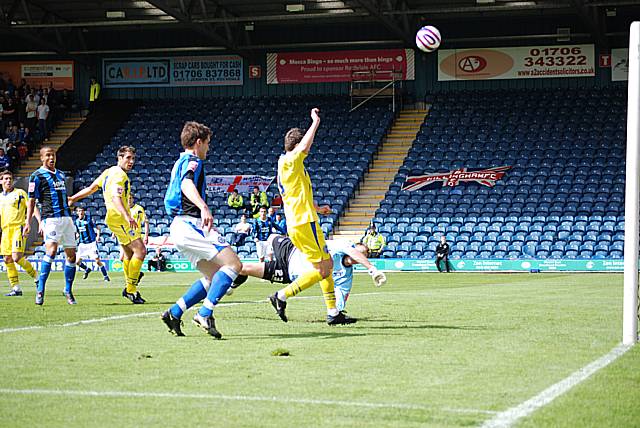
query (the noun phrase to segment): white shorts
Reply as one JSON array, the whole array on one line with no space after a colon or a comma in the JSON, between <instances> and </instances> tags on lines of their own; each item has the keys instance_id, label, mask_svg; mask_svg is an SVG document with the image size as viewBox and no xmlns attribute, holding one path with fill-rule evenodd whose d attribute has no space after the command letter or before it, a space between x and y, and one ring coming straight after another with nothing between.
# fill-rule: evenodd
<instances>
[{"instance_id":1,"label":"white shorts","mask_svg":"<svg viewBox=\"0 0 640 428\"><path fill-rule=\"evenodd\" d=\"M256 250L258 258L264 258L272 252L270 243L270 241L257 241L256 244Z\"/></svg>"},{"instance_id":2,"label":"white shorts","mask_svg":"<svg viewBox=\"0 0 640 428\"><path fill-rule=\"evenodd\" d=\"M178 216L174 218L170 227L170 238L180 252L196 267L197 263L202 260L209 261L216 257L219 252L229 246L224 237L217 230L213 228L208 232L201 228L201 220L188 216Z\"/></svg>"},{"instance_id":3,"label":"white shorts","mask_svg":"<svg viewBox=\"0 0 640 428\"><path fill-rule=\"evenodd\" d=\"M96 242L86 244L82 243L78 244L77 251L77 259L90 259L94 260L99 258L97 246Z\"/></svg>"},{"instance_id":4,"label":"white shorts","mask_svg":"<svg viewBox=\"0 0 640 428\"><path fill-rule=\"evenodd\" d=\"M76 243L75 236L76 230L73 222L70 217L60 217L56 218L45 218L43 221L44 237L45 243L51 242L55 242L65 248L76 248Z\"/></svg>"}]
</instances>

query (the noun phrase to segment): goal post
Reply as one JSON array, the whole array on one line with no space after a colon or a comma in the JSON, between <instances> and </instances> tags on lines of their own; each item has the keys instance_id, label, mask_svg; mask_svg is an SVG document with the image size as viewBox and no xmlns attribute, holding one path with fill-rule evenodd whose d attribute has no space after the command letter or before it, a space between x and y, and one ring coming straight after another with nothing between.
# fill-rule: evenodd
<instances>
[{"instance_id":1,"label":"goal post","mask_svg":"<svg viewBox=\"0 0 640 428\"><path fill-rule=\"evenodd\" d=\"M628 64L628 98L627 131L626 172L625 205L625 233L624 256L624 291L623 314L623 344L632 345L638 340L638 269L639 247L639 204L640 178L639 174L640 146L640 22L636 21L631 24L630 29Z\"/></svg>"}]
</instances>

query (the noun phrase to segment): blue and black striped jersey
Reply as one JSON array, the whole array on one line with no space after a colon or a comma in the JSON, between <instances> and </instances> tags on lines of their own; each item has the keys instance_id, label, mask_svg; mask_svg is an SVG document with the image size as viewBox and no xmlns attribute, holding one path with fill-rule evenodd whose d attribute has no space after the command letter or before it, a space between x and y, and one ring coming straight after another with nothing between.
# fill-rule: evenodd
<instances>
[{"instance_id":1,"label":"blue and black striped jersey","mask_svg":"<svg viewBox=\"0 0 640 428\"><path fill-rule=\"evenodd\" d=\"M86 213L83 219L77 218L75 221L75 226L79 236L79 242L83 244L87 244L92 243L96 241L96 237L95 226L89 214Z\"/></svg>"},{"instance_id":2,"label":"blue and black striped jersey","mask_svg":"<svg viewBox=\"0 0 640 428\"><path fill-rule=\"evenodd\" d=\"M272 232L273 225L270 219L268 218L264 221L259 218L255 220L255 226L253 230L254 237L261 241L266 241Z\"/></svg>"},{"instance_id":3,"label":"blue and black striped jersey","mask_svg":"<svg viewBox=\"0 0 640 428\"><path fill-rule=\"evenodd\" d=\"M204 163L196 156L189 153L183 152L174 165L171 174L171 179L164 200L165 209L168 215L172 216L183 215L187 215L199 218L201 216L200 209L194 204L182 193L181 186L182 181L186 179L191 179L194 183L202 199L206 202L205 186L206 186L205 178Z\"/></svg>"},{"instance_id":4,"label":"blue and black striped jersey","mask_svg":"<svg viewBox=\"0 0 640 428\"><path fill-rule=\"evenodd\" d=\"M37 199L41 205L41 212L42 218L49 218L70 217L71 213L68 204L64 173L58 170L51 171L43 167L41 167L33 172L29 180L28 197Z\"/></svg>"}]
</instances>

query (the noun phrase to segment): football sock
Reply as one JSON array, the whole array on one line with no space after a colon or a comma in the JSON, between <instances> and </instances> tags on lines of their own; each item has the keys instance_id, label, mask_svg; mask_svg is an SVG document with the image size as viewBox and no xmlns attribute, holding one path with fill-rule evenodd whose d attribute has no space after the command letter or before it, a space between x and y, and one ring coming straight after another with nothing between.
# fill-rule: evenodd
<instances>
[{"instance_id":1,"label":"football sock","mask_svg":"<svg viewBox=\"0 0 640 428\"><path fill-rule=\"evenodd\" d=\"M134 256L129 260L127 272L126 284L127 292L132 294L136 293L140 272L143 262L144 261Z\"/></svg>"},{"instance_id":2,"label":"football sock","mask_svg":"<svg viewBox=\"0 0 640 428\"><path fill-rule=\"evenodd\" d=\"M123 261L123 270L125 281L125 285L129 274L129 269L130 259L124 258Z\"/></svg>"},{"instance_id":3,"label":"football sock","mask_svg":"<svg viewBox=\"0 0 640 428\"><path fill-rule=\"evenodd\" d=\"M203 277L194 282L190 288L170 309L171 314L176 318L180 318L186 310L201 301L205 298L210 287L210 282Z\"/></svg>"},{"instance_id":4,"label":"football sock","mask_svg":"<svg viewBox=\"0 0 640 428\"><path fill-rule=\"evenodd\" d=\"M25 258L27 257L22 257L21 259L16 262L28 275L35 279L37 275L37 273L35 269L31 263Z\"/></svg>"},{"instance_id":5,"label":"football sock","mask_svg":"<svg viewBox=\"0 0 640 428\"><path fill-rule=\"evenodd\" d=\"M72 289L72 287L76 272L76 263L70 263L66 261L64 269L65 285L65 293L70 293Z\"/></svg>"},{"instance_id":6,"label":"football sock","mask_svg":"<svg viewBox=\"0 0 640 428\"><path fill-rule=\"evenodd\" d=\"M104 277L107 277L108 275L105 265L104 264L100 266L100 270Z\"/></svg>"},{"instance_id":7,"label":"football sock","mask_svg":"<svg viewBox=\"0 0 640 428\"><path fill-rule=\"evenodd\" d=\"M223 266L219 270L212 278L211 285L207 293L207 295L202 307L200 308L199 313L202 317L207 317L211 316L214 307L225 294L238 274L234 270L227 266Z\"/></svg>"},{"instance_id":8,"label":"football sock","mask_svg":"<svg viewBox=\"0 0 640 428\"><path fill-rule=\"evenodd\" d=\"M88 269L87 265L83 262L81 261L77 263L78 267L80 267L82 270L87 271Z\"/></svg>"},{"instance_id":9,"label":"football sock","mask_svg":"<svg viewBox=\"0 0 640 428\"><path fill-rule=\"evenodd\" d=\"M330 274L328 277L320 281L320 286L323 292L323 295L326 306L330 314L334 315L334 311L337 315L336 304L336 300L334 288L334 283L333 276Z\"/></svg>"},{"instance_id":10,"label":"football sock","mask_svg":"<svg viewBox=\"0 0 640 428\"><path fill-rule=\"evenodd\" d=\"M285 299L280 300L286 300L286 298L292 297L298 294L302 291L310 287L316 283L322 280L322 275L315 269L313 269L300 276L293 282L285 288L281 290L285 297ZM331 290L333 293L333 281L331 284ZM279 299L282 293L278 292ZM335 296L334 301L335 303Z\"/></svg>"},{"instance_id":11,"label":"football sock","mask_svg":"<svg viewBox=\"0 0 640 428\"><path fill-rule=\"evenodd\" d=\"M18 272L14 262L13 261L7 262L5 260L5 264L9 281L11 287L15 288L18 286L19 282Z\"/></svg>"},{"instance_id":12,"label":"football sock","mask_svg":"<svg viewBox=\"0 0 640 428\"><path fill-rule=\"evenodd\" d=\"M41 270L38 282L37 291L38 292L44 293L45 289L45 285L49 275L51 269L52 259L50 256L45 254L42 260L41 265Z\"/></svg>"}]
</instances>

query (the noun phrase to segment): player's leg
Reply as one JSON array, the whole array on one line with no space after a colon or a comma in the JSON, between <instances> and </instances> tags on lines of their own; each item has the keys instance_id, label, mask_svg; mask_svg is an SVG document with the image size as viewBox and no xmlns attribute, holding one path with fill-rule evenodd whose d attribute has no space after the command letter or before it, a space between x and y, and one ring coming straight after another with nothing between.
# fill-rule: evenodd
<instances>
[{"instance_id":1,"label":"player's leg","mask_svg":"<svg viewBox=\"0 0 640 428\"><path fill-rule=\"evenodd\" d=\"M88 276L91 271L91 269L83 262L83 258L85 258L89 252L88 244L79 243L76 254L77 262L77 266L84 271L83 279L87 279Z\"/></svg>"},{"instance_id":2,"label":"player's leg","mask_svg":"<svg viewBox=\"0 0 640 428\"><path fill-rule=\"evenodd\" d=\"M336 301L336 309L341 312L344 311L350 292L350 289L345 289L340 287L336 287L335 289Z\"/></svg>"},{"instance_id":3,"label":"player's leg","mask_svg":"<svg viewBox=\"0 0 640 428\"><path fill-rule=\"evenodd\" d=\"M5 255L4 260L8 278L11 289L11 291L4 296L22 296L22 291L20 287L19 281L19 277L18 272L13 259L11 255Z\"/></svg>"},{"instance_id":4,"label":"player's leg","mask_svg":"<svg viewBox=\"0 0 640 428\"><path fill-rule=\"evenodd\" d=\"M23 252L17 252L12 254L12 257L15 263L21 267L30 277L36 280L38 275L37 272L29 260L27 260L24 256Z\"/></svg>"},{"instance_id":5,"label":"player's leg","mask_svg":"<svg viewBox=\"0 0 640 428\"><path fill-rule=\"evenodd\" d=\"M57 230L61 219L57 218L48 218L43 220L43 224L45 243L45 254L42 259L41 264L41 270L38 279L36 294L36 305L43 305L47 279L50 273L52 263L57 253L59 241L62 237Z\"/></svg>"},{"instance_id":6,"label":"player's leg","mask_svg":"<svg viewBox=\"0 0 640 428\"><path fill-rule=\"evenodd\" d=\"M96 251L96 256L95 260L96 264L99 268L99 269L103 276L104 281L106 282L110 282L110 278L106 269L106 267L99 256L98 256Z\"/></svg>"},{"instance_id":7,"label":"player's leg","mask_svg":"<svg viewBox=\"0 0 640 428\"><path fill-rule=\"evenodd\" d=\"M66 256L64 269L65 285L64 293L67 299L67 303L71 305L75 305L76 301L72 291L73 284L75 277L77 267L76 266L76 247L70 247L68 248L64 248L65 256Z\"/></svg>"},{"instance_id":8,"label":"player's leg","mask_svg":"<svg viewBox=\"0 0 640 428\"><path fill-rule=\"evenodd\" d=\"M126 286L123 292L123 296L129 299L135 304L140 304L145 302L137 289L137 287L140 277L140 272L146 253L146 248L140 238L136 238L126 245L122 246L125 251L125 261L128 260L126 268Z\"/></svg>"},{"instance_id":9,"label":"player's leg","mask_svg":"<svg viewBox=\"0 0 640 428\"><path fill-rule=\"evenodd\" d=\"M242 263L236 254L228 245L219 250L218 254L212 259L208 261L202 259L198 264L198 268L202 273L212 269L211 264L220 266L218 270L211 276L211 285L208 291L202 307L200 309L198 314L204 318L211 317L213 312L214 307L226 293L242 269Z\"/></svg>"}]
</instances>

